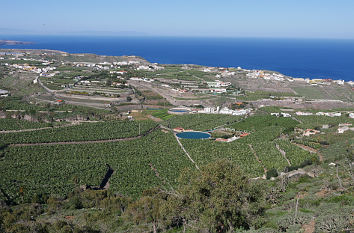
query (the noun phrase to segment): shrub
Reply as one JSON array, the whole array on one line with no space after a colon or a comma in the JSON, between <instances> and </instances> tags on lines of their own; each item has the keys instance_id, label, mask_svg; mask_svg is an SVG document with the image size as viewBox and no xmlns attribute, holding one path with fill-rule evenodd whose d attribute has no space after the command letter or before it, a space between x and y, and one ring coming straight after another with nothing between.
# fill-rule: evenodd
<instances>
[{"instance_id":1,"label":"shrub","mask_svg":"<svg viewBox=\"0 0 354 233\"><path fill-rule=\"evenodd\" d=\"M268 170L266 174L266 178L269 179L272 177L277 177L278 175L278 173L276 169L275 168L271 168L273 169Z\"/></svg>"}]
</instances>

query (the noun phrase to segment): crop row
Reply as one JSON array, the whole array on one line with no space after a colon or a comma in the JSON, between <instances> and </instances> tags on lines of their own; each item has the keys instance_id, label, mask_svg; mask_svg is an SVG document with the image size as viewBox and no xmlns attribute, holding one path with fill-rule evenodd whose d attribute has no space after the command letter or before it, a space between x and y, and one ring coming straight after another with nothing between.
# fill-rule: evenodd
<instances>
[{"instance_id":1,"label":"crop row","mask_svg":"<svg viewBox=\"0 0 354 233\"><path fill-rule=\"evenodd\" d=\"M9 118L4 118L6 119L0 119L0 131L15 130L27 129L31 129L47 127L51 126L51 124L50 123L32 122L25 120L21 120Z\"/></svg>"},{"instance_id":2,"label":"crop row","mask_svg":"<svg viewBox=\"0 0 354 233\"><path fill-rule=\"evenodd\" d=\"M320 128L324 125L334 126L338 126L338 124L343 123L350 123L354 124L354 119L352 119L346 116L342 115L341 117L337 117L319 116L297 116L295 117L303 123L299 126L304 129L313 128Z\"/></svg>"},{"instance_id":3,"label":"crop row","mask_svg":"<svg viewBox=\"0 0 354 233\"><path fill-rule=\"evenodd\" d=\"M184 115L178 115L174 116L167 121L166 120L165 124L170 126L171 128L180 127L187 129L199 130L202 131L214 129L215 127L220 126L226 124L231 124L241 119L241 117L239 116L224 115L218 114L188 114Z\"/></svg>"},{"instance_id":4,"label":"crop row","mask_svg":"<svg viewBox=\"0 0 354 233\"><path fill-rule=\"evenodd\" d=\"M123 138L138 136L140 130L140 134L145 133L151 129L156 126L156 123L149 121L108 121L110 122L88 123L84 123L80 125L60 128L55 128L37 131L13 133L7 134L0 134L0 141L10 144L23 143L31 143L54 142L86 141L87 140L99 140Z\"/></svg>"},{"instance_id":5,"label":"crop row","mask_svg":"<svg viewBox=\"0 0 354 233\"><path fill-rule=\"evenodd\" d=\"M269 170L273 168L275 168L278 172L282 172L288 166L289 166L286 160L282 156L275 146L275 144L271 142L260 142L256 143L253 143L252 146L263 165Z\"/></svg>"},{"instance_id":6,"label":"crop row","mask_svg":"<svg viewBox=\"0 0 354 233\"><path fill-rule=\"evenodd\" d=\"M121 194L135 197L140 195L143 190L159 185L170 189L169 183L174 186L179 175L182 170L187 167L193 167L191 163L178 145L172 134L166 134L159 131L147 136L136 140L112 143L87 144L83 145L64 145L42 146L20 147L11 147L7 149L4 157L0 162L0 182L4 190L11 196L17 198L20 187L23 187L25 198L31 198L35 194L42 193L64 195L80 184L98 185L105 174L106 170L106 164L110 165L114 171L110 181L110 189ZM74 180L78 180L79 184L75 184ZM151 166L157 170L152 170Z\"/></svg>"},{"instance_id":7,"label":"crop row","mask_svg":"<svg viewBox=\"0 0 354 233\"><path fill-rule=\"evenodd\" d=\"M273 126L283 127L285 129L291 129L300 124L296 121L290 118L279 117L267 115L258 115L260 116L255 116L246 118L243 120L232 125L232 128L235 128L236 130L240 130L255 131L260 130L266 127Z\"/></svg>"},{"instance_id":8,"label":"crop row","mask_svg":"<svg viewBox=\"0 0 354 233\"><path fill-rule=\"evenodd\" d=\"M280 139L278 140L276 140L276 142L282 150L284 150L286 154L286 156L289 160L292 166L299 166L305 162L306 161L313 161L317 160L317 155L304 150L295 145L291 144L289 141Z\"/></svg>"},{"instance_id":9,"label":"crop row","mask_svg":"<svg viewBox=\"0 0 354 233\"><path fill-rule=\"evenodd\" d=\"M197 165L201 165L209 163L218 159L229 159L234 162L247 174L252 177L261 176L263 173L263 169L256 159L254 155L247 144L234 142L230 143L226 143L218 142L210 140L195 140L185 139L181 141L188 152Z\"/></svg>"}]
</instances>

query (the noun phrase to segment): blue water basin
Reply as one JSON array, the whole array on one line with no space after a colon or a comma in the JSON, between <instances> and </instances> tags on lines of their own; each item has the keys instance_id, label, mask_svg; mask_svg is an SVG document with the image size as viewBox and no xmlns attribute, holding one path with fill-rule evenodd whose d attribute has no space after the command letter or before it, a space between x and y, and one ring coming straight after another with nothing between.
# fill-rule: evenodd
<instances>
[{"instance_id":1,"label":"blue water basin","mask_svg":"<svg viewBox=\"0 0 354 233\"><path fill-rule=\"evenodd\" d=\"M190 112L188 110L176 109L171 109L168 111L173 112L179 112L183 113L186 112Z\"/></svg>"},{"instance_id":2,"label":"blue water basin","mask_svg":"<svg viewBox=\"0 0 354 233\"><path fill-rule=\"evenodd\" d=\"M201 132L184 132L176 134L177 136L177 137L185 139L207 139L211 137L211 135L207 133Z\"/></svg>"}]
</instances>

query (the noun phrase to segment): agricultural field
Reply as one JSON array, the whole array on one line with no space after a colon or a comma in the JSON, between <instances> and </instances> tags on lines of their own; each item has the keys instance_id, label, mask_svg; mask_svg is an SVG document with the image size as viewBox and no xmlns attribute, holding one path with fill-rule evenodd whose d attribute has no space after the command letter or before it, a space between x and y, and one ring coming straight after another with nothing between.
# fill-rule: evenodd
<instances>
[{"instance_id":1,"label":"agricultural field","mask_svg":"<svg viewBox=\"0 0 354 233\"><path fill-rule=\"evenodd\" d=\"M144 134L156 127L157 123L147 120L142 121L110 121L94 123L84 123L79 125L28 132L1 134L0 141L10 146L2 146L0 166L2 183L9 187L8 191L12 197L18 198L18 191L21 186L24 191L24 196L28 198L35 194L56 193L63 196L79 184L98 185L105 174L106 168L105 164L109 164L115 172L109 181L110 189L115 192L134 197L138 197L143 190L156 186L163 186L168 189L177 184L177 178L182 170L186 168L194 169L194 164L190 161L177 142L172 133L166 131L162 132L158 128L145 136L131 140L88 144L84 141L93 141L134 137L139 135ZM275 168L279 173L289 166L275 146L277 142L287 154L293 166L299 166L306 160L312 159L315 155L311 155L287 141L276 139L282 134L293 128L298 122L288 118L279 118L267 116L255 116L244 119L236 116L205 114L195 114L176 116L167 115L166 110L150 110L156 117L160 116L163 124L175 127L179 126L187 129L202 130L211 129L221 125L238 130L250 132L250 135L230 143L224 143L211 140L195 140L181 139L182 144L197 165L201 166L220 159L229 159L235 163L250 177L260 177L264 175L264 167L268 170ZM41 145L13 146L10 144L33 143L50 143L54 143L50 145ZM63 144L63 142L82 142L79 144ZM255 153L262 162L257 161Z\"/></svg>"},{"instance_id":2,"label":"agricultural field","mask_svg":"<svg viewBox=\"0 0 354 233\"><path fill-rule=\"evenodd\" d=\"M269 170L276 169L279 173L285 171L287 167L294 166L301 167L305 161L309 160L312 163L316 161L316 155L308 152L292 144L287 140L279 140L278 138L283 134L291 132L298 123L298 122L289 118L279 118L272 116L254 116L242 120L229 126L229 127L239 131L243 131L250 132L250 135L229 143L225 143L208 140L195 141L186 139L182 140L182 143L193 159L198 164L204 164L208 161L212 161L216 159L227 158L235 162L249 175L254 177L263 175L263 167ZM290 166L287 161L276 147L277 142L286 153L291 164ZM250 147L252 148L262 163L259 163Z\"/></svg>"},{"instance_id":3,"label":"agricultural field","mask_svg":"<svg viewBox=\"0 0 354 233\"><path fill-rule=\"evenodd\" d=\"M0 134L0 140L5 143L9 144L24 143L37 143L60 142L87 141L107 140L134 137L144 134L156 127L156 123L149 121L134 122L120 121L106 121L108 122L88 123L83 123L78 125L67 127L48 129L38 131L24 132L5 134Z\"/></svg>"},{"instance_id":4,"label":"agricultural field","mask_svg":"<svg viewBox=\"0 0 354 233\"><path fill-rule=\"evenodd\" d=\"M198 141L187 139L180 140L188 152L197 165L204 165L213 161L226 158L236 163L245 173L251 177L257 177L263 175L263 170L262 166L258 163L254 155L247 144L239 143L235 142L229 143L222 143L210 140L198 140Z\"/></svg>"},{"instance_id":5,"label":"agricultural field","mask_svg":"<svg viewBox=\"0 0 354 233\"><path fill-rule=\"evenodd\" d=\"M267 170L275 169L278 171L284 171L286 167L290 166L289 165L285 159L283 158L281 154L277 149L274 143L270 142L256 142L252 144L251 144L260 160Z\"/></svg>"},{"instance_id":6,"label":"agricultural field","mask_svg":"<svg viewBox=\"0 0 354 233\"><path fill-rule=\"evenodd\" d=\"M238 100L245 101L253 101L262 99L266 99L271 97L274 99L279 99L283 97L300 97L300 96L293 93L287 92L276 92L258 91L247 91L246 90L245 95L241 95L237 97Z\"/></svg>"},{"instance_id":7,"label":"agricultural field","mask_svg":"<svg viewBox=\"0 0 354 233\"><path fill-rule=\"evenodd\" d=\"M34 122L23 120L14 119L4 118L5 119L0 119L0 132L3 131L15 130L30 129L42 128L46 127L50 127L55 126L51 123Z\"/></svg>"},{"instance_id":8,"label":"agricultural field","mask_svg":"<svg viewBox=\"0 0 354 233\"><path fill-rule=\"evenodd\" d=\"M23 187L23 194L26 199L32 198L34 194L56 194L64 197L65 195L79 185L85 184L98 186L105 174L106 170L106 164L110 165L114 171L114 173L109 181L110 189L118 193L134 197L138 196L146 189L159 185L169 189L176 184L176 180L182 170L193 165L184 154L175 140L173 135L164 133L160 131L156 131L147 136L136 140L111 143L88 144L78 145L62 145L15 147L8 147L4 156L0 162L0 182L11 197L19 198L19 188Z\"/></svg>"},{"instance_id":9,"label":"agricultural field","mask_svg":"<svg viewBox=\"0 0 354 233\"><path fill-rule=\"evenodd\" d=\"M346 114L342 114L342 116L340 117L316 116L296 116L294 117L302 122L302 124L298 126L304 129L310 128L320 128L324 125L334 126L338 126L338 124L346 123L350 123L354 124L354 119L348 117Z\"/></svg>"},{"instance_id":10,"label":"agricultural field","mask_svg":"<svg viewBox=\"0 0 354 233\"><path fill-rule=\"evenodd\" d=\"M338 133L339 124L354 124L348 115L352 112L354 94L350 84L313 85L284 81L248 78L246 74L254 71L193 65L152 64L141 58L132 56L120 57L81 54L73 55L59 52L34 50L23 52L23 57L5 56L0 65L0 89L8 90L11 95L0 100L0 141L0 232L20 232L20 227L28 227L28 232L38 232L33 223L53 225L54 232L155 232L208 231L197 224L204 221L209 225L212 219L216 227L208 232L240 230L230 226L229 215L245 221L243 227L251 232L311 232L304 229L310 225L314 232L339 232L352 226L353 178L354 130ZM168 113L168 109L176 106L253 108L248 116L238 116L211 114L196 114L174 115ZM193 130L210 132L211 139L180 139L172 130L177 127ZM296 116L295 111L316 112L342 111L342 117L314 116ZM205 82L221 80L227 92L214 89ZM271 116L272 112L286 112L292 114L290 118ZM304 129L316 129L316 135L304 136ZM10 64L26 64L37 67L17 68ZM281 103L285 97L293 97L298 100ZM74 231L74 225L91 228ZM245 212L239 215L239 205ZM40 75L40 83L33 82ZM253 213L260 217L253 220ZM307 101L320 98L324 100Z\"/></svg>"},{"instance_id":11,"label":"agricultural field","mask_svg":"<svg viewBox=\"0 0 354 233\"><path fill-rule=\"evenodd\" d=\"M243 117L237 116L226 115L212 114L188 114L184 115L177 115L172 117L163 123L167 126L168 124L170 128L172 128L181 127L185 129L191 129L201 131L211 130L215 128L216 127L224 125L228 125L240 120Z\"/></svg>"},{"instance_id":12,"label":"agricultural field","mask_svg":"<svg viewBox=\"0 0 354 233\"><path fill-rule=\"evenodd\" d=\"M286 118L267 115L257 115L255 116L244 119L243 120L232 125L230 126L233 128L237 130L256 131L258 131L271 126L275 127L279 127L283 128L287 130L291 130L300 123L290 118Z\"/></svg>"},{"instance_id":13,"label":"agricultural field","mask_svg":"<svg viewBox=\"0 0 354 233\"><path fill-rule=\"evenodd\" d=\"M164 65L164 69L163 70L155 71L136 71L131 70L129 74L129 76L134 77L141 77L161 79L176 79L186 81L213 81L214 79L214 75L203 72L193 68L187 70L183 69L182 70L182 66L176 65Z\"/></svg>"},{"instance_id":14,"label":"agricultural field","mask_svg":"<svg viewBox=\"0 0 354 233\"><path fill-rule=\"evenodd\" d=\"M317 155L304 150L290 143L289 141L285 140L276 140L276 142L283 151L285 151L287 157L291 164L291 166L297 167L301 167L302 164L308 162L306 161L311 161L311 163L315 162L319 159Z\"/></svg>"},{"instance_id":15,"label":"agricultural field","mask_svg":"<svg viewBox=\"0 0 354 233\"><path fill-rule=\"evenodd\" d=\"M160 118L162 120L168 120L172 117L174 116L168 113L168 109L160 109L158 110L147 110L146 113L148 113L152 115L154 117Z\"/></svg>"}]
</instances>

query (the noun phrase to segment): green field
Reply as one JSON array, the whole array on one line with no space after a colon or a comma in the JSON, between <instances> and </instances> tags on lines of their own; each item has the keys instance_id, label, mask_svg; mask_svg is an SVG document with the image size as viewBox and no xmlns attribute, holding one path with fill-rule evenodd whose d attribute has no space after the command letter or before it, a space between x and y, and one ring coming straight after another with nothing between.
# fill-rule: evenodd
<instances>
[{"instance_id":1,"label":"green field","mask_svg":"<svg viewBox=\"0 0 354 233\"><path fill-rule=\"evenodd\" d=\"M32 121L13 119L6 118L4 119L0 119L0 131L16 130L29 129L35 129L37 128L50 127L54 125L50 123L34 122L30 122Z\"/></svg>"},{"instance_id":2,"label":"green field","mask_svg":"<svg viewBox=\"0 0 354 233\"><path fill-rule=\"evenodd\" d=\"M231 124L235 122L240 120L242 117L238 116L224 115L218 114L188 114L184 115L176 115L172 117L165 122L163 124L168 125L172 128L179 127L181 127L185 129L190 129L202 131L211 130L215 128L216 127L228 124Z\"/></svg>"},{"instance_id":3,"label":"green field","mask_svg":"<svg viewBox=\"0 0 354 233\"><path fill-rule=\"evenodd\" d=\"M24 143L36 143L59 142L86 141L116 139L134 137L145 133L158 125L151 121L132 122L126 121L107 121L109 122L89 123L84 123L79 125L67 127L48 129L37 131L25 132L6 134L0 134L0 140L5 143L9 144Z\"/></svg>"},{"instance_id":4,"label":"green field","mask_svg":"<svg viewBox=\"0 0 354 233\"><path fill-rule=\"evenodd\" d=\"M174 116L170 114L168 114L168 109L161 109L159 110L147 110L146 112L151 114L153 116L159 118L163 120L167 120L171 118L172 117Z\"/></svg>"},{"instance_id":5,"label":"green field","mask_svg":"<svg viewBox=\"0 0 354 233\"><path fill-rule=\"evenodd\" d=\"M128 141L105 143L86 144L85 141L92 141L133 137L137 136L145 133L158 125L151 121L108 121L96 123L85 123L80 125L36 131L4 134L0 134L0 139L4 144L62 142L82 142L77 145L58 145L9 146L2 148L2 158L0 162L1 176L1 182L8 187L7 191L15 198L20 187L24 188L26 197L30 198L37 193L43 193L65 195L77 185L81 184L98 185L105 174L106 168L104 164L108 164L116 171L110 180L110 189L121 194L136 197L140 195L143 190L159 185L172 186L176 185L176 179L184 168L194 168L193 164L187 157L177 143L172 133L164 133L157 129L146 136ZM169 125L173 128L179 126L187 129L202 130L211 129L221 125L243 131L251 132L248 136L230 143L224 143L211 140L180 140L198 166L204 165L216 160L226 158L234 162L250 177L255 177L264 175L263 167L269 170L274 168L279 172L283 171L288 165L286 161L275 147L276 142L286 152L293 166L299 166L306 160L312 160L314 156L284 140L277 139L280 135L286 133L299 123L289 118L279 118L268 116L256 116L243 119L237 116L205 114L195 114L176 116L167 115L166 110L153 111L155 116L165 120L163 124ZM257 162L254 151L258 156L262 163ZM254 152L250 148L250 144L253 148Z\"/></svg>"},{"instance_id":6,"label":"green field","mask_svg":"<svg viewBox=\"0 0 354 233\"><path fill-rule=\"evenodd\" d=\"M112 143L89 144L77 145L63 145L20 147L9 147L0 163L0 182L10 196L18 198L18 193L21 186L24 191L25 198L30 199L35 194L55 194L64 196L80 184L99 185L106 172L106 168L105 164L109 164L115 171L110 181L110 189L114 191L128 196L137 197L146 189L157 186L164 186L175 185L181 170L187 167L191 167L192 164L184 154L171 134L167 134L160 132L155 132L150 135L137 140ZM158 178L150 165L158 171Z\"/></svg>"}]
</instances>

